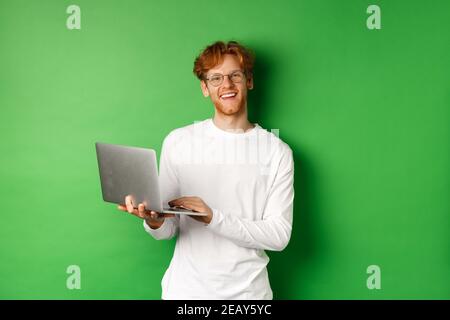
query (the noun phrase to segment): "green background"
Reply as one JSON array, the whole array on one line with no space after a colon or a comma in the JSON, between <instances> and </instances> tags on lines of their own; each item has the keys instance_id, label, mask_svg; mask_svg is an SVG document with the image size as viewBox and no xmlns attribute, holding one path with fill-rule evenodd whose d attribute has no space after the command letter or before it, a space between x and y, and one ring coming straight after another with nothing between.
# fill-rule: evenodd
<instances>
[{"instance_id":1,"label":"green background","mask_svg":"<svg viewBox=\"0 0 450 320\"><path fill-rule=\"evenodd\" d=\"M0 0L0 184L1 206L0 239L0 298L85 299L160 299L160 282L172 256L175 241L156 241L144 232L141 221L102 201L94 145L96 141L155 148L159 153L162 140L172 129L213 116L213 104L202 96L198 82L192 73L193 60L203 47L216 40L239 40L256 52L255 88L249 102L251 120L269 129L280 129L280 137L292 147L296 163L294 227L290 244L283 252L270 252L269 273L275 299L450 299L449 117L450 113L449 44L450 2L445 0L305 1L211 1L34 1ZM382 30L368 30L366 9L371 3L381 6ZM73 264L81 267L81 290L66 289L66 268ZM72 3L81 7L81 30L66 29L67 7ZM366 267L374 264L381 267L381 290L368 290Z\"/></svg>"}]
</instances>

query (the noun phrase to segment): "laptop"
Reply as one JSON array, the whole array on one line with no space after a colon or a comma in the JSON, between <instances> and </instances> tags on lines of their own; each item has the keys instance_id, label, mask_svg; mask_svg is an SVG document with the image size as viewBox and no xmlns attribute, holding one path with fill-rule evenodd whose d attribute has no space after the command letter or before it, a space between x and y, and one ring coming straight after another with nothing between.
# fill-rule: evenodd
<instances>
[{"instance_id":1,"label":"laptop","mask_svg":"<svg viewBox=\"0 0 450 320\"><path fill-rule=\"evenodd\" d=\"M146 210L152 210L156 212L185 215L205 216L208 214L178 207L165 207L161 200L156 153L153 149L102 143L95 143L103 200L107 202L118 204L124 204L126 195L131 195L133 205L136 206L142 202L145 206Z\"/></svg>"}]
</instances>

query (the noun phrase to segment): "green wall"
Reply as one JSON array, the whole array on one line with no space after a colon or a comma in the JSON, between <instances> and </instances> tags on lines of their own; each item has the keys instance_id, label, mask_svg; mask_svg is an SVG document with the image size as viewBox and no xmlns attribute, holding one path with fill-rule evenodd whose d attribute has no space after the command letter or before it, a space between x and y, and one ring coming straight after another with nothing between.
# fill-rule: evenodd
<instances>
[{"instance_id":1,"label":"green wall","mask_svg":"<svg viewBox=\"0 0 450 320\"><path fill-rule=\"evenodd\" d=\"M255 89L250 98L251 120L268 129L280 129L280 137L293 148L296 163L294 227L290 244L285 251L270 253L269 272L275 299L385 299L450 298L450 278L449 123L450 117L449 41L450 2L445 0L337 1L333 0L251 1L111 1L34 1L0 0L0 184L1 206L0 239L0 298L117 299L160 299L160 281L172 255L175 241L156 241L144 232L141 221L102 201L94 145L96 141L156 148L159 153L163 137L173 129L213 116L213 106L201 93L198 82L191 72L194 58L204 46L218 39L242 41L256 51ZM381 31L366 28L367 8L371 3L381 6ZM81 30L66 29L67 8L72 3L81 7ZM78 265L81 269L81 290L66 289L67 266ZM366 285L368 265L381 267L381 289L369 290Z\"/></svg>"}]
</instances>

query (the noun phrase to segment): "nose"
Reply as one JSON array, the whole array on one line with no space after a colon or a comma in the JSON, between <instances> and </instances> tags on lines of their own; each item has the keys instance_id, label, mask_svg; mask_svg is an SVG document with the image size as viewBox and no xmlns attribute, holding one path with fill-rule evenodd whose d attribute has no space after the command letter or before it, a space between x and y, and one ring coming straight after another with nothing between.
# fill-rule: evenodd
<instances>
[{"instance_id":1,"label":"nose","mask_svg":"<svg viewBox=\"0 0 450 320\"><path fill-rule=\"evenodd\" d=\"M230 87L234 86L234 84L231 80L229 75L228 75L224 76L224 77L222 85L225 87Z\"/></svg>"}]
</instances>

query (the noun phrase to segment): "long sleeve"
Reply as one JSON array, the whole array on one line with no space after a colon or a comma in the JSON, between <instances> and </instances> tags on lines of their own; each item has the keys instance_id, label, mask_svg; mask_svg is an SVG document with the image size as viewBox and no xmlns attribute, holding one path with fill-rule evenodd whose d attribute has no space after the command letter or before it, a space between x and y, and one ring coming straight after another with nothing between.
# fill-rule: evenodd
<instances>
[{"instance_id":1,"label":"long sleeve","mask_svg":"<svg viewBox=\"0 0 450 320\"><path fill-rule=\"evenodd\" d=\"M212 231L230 240L243 247L276 251L281 251L286 247L290 239L292 227L294 190L293 186L294 172L294 163L291 149L287 148L288 151L284 153L280 160L277 173L269 194L263 214L263 219L258 221L252 221L235 216L231 213L225 212L212 207L213 215L211 222L206 227Z\"/></svg>"},{"instance_id":2,"label":"long sleeve","mask_svg":"<svg viewBox=\"0 0 450 320\"><path fill-rule=\"evenodd\" d=\"M166 240L170 239L175 236L178 230L179 221L178 220L179 219L177 216L170 218L165 218L164 222L163 223L159 228L155 229L150 228L146 223L144 219L143 223L145 231L151 235L157 240ZM177 221L173 221L176 219Z\"/></svg>"},{"instance_id":3,"label":"long sleeve","mask_svg":"<svg viewBox=\"0 0 450 320\"><path fill-rule=\"evenodd\" d=\"M163 205L163 207L167 207L170 200L179 197L179 184L175 166L171 160L172 159L171 154L174 145L173 140L173 132L164 139L161 152L159 167L159 177L160 193ZM165 218L164 223L159 228L155 229L150 228L144 221L144 229L157 240L170 239L177 234L179 227L179 216L177 215L174 217Z\"/></svg>"}]
</instances>

